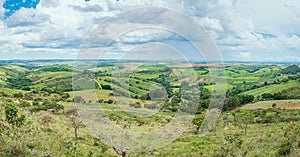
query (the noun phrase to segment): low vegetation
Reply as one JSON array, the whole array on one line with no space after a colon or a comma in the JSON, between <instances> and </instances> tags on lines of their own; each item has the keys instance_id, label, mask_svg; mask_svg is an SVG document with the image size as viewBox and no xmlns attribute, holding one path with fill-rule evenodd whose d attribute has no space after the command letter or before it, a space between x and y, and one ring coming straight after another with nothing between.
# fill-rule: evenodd
<instances>
[{"instance_id":1,"label":"low vegetation","mask_svg":"<svg viewBox=\"0 0 300 157\"><path fill-rule=\"evenodd\" d=\"M57 63L37 65L33 62L25 65L4 65L0 67L0 156L41 156L45 157L58 156L195 156L296 156L300 154L300 100L299 87L300 83L299 66L295 65L278 64L274 65L245 63L225 63L225 74L222 73L218 66L207 66L200 64L195 64L192 68L198 76L194 80L185 76L189 74L188 67L183 63L165 65L161 63L146 63L132 71L126 69L136 63L127 63L117 64L113 62L106 62L94 67L87 65L82 69L76 68L66 64ZM140 152L135 152L124 143L120 145L103 141L101 137L91 133L85 122L80 115L79 107L88 107L95 111L99 111L121 128L138 132L149 132L169 124L179 111L186 115L195 114L192 122L183 134L178 138L164 147L155 149L145 148ZM221 112L215 123L206 119L210 112ZM218 77L212 80L210 77L209 69ZM208 134L204 136L198 136L205 131L203 125L208 129ZM218 79L227 79L226 83L217 83ZM117 69L121 72L117 74L113 72ZM224 107L220 106L224 100Z\"/></svg>"}]
</instances>

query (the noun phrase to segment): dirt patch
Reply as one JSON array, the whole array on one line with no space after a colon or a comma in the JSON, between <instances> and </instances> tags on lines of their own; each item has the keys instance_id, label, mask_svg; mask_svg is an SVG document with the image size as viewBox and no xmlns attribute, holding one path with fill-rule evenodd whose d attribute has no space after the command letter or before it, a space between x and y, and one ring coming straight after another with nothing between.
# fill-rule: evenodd
<instances>
[{"instance_id":1,"label":"dirt patch","mask_svg":"<svg viewBox=\"0 0 300 157\"><path fill-rule=\"evenodd\" d=\"M279 107L278 108L278 109L282 109L293 110L300 110L300 106L281 106Z\"/></svg>"},{"instance_id":2,"label":"dirt patch","mask_svg":"<svg viewBox=\"0 0 300 157\"><path fill-rule=\"evenodd\" d=\"M97 98L105 98L114 99L116 97L109 95L101 94L97 94Z\"/></svg>"}]
</instances>

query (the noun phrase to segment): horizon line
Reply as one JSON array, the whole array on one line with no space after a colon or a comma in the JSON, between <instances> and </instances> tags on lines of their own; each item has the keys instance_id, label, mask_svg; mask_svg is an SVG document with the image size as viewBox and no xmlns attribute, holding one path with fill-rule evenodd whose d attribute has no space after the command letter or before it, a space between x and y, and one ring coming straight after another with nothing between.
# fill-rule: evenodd
<instances>
[{"instance_id":1,"label":"horizon line","mask_svg":"<svg viewBox=\"0 0 300 157\"><path fill-rule=\"evenodd\" d=\"M128 61L147 62L168 62L197 62L201 63L222 62L227 62L246 63L256 63L254 62L263 63L261 62L268 63L300 63L300 61L266 61L260 60L262 61L250 60L232 60L214 61L203 61L205 60L200 61L196 61L176 60L151 60L133 59L126 59L122 60L118 59L97 59L77 59L59 58L38 58L36 59L0 59L0 62L7 61L45 61Z\"/></svg>"}]
</instances>

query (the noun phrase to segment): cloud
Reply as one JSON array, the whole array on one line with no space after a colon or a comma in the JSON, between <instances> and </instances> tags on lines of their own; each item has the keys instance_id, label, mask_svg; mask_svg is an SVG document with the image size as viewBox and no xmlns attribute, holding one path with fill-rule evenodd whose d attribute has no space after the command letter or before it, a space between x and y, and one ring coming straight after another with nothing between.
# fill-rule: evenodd
<instances>
[{"instance_id":1,"label":"cloud","mask_svg":"<svg viewBox=\"0 0 300 157\"><path fill-rule=\"evenodd\" d=\"M69 6L75 10L82 12L96 12L103 11L103 8L98 5L94 4L96 5L87 5L83 7L79 6L71 5Z\"/></svg>"},{"instance_id":2,"label":"cloud","mask_svg":"<svg viewBox=\"0 0 300 157\"><path fill-rule=\"evenodd\" d=\"M49 8L54 8L58 6L59 6L60 2L59 4L59 0L50 0L52 1L46 0L40 0L40 4L42 7Z\"/></svg>"},{"instance_id":3,"label":"cloud","mask_svg":"<svg viewBox=\"0 0 300 157\"><path fill-rule=\"evenodd\" d=\"M0 19L4 19L5 8L4 10L3 6L4 0L0 0Z\"/></svg>"},{"instance_id":4,"label":"cloud","mask_svg":"<svg viewBox=\"0 0 300 157\"><path fill-rule=\"evenodd\" d=\"M249 59L247 60L252 59L252 53L250 52L241 52L239 53L238 53L236 57L240 57L242 59Z\"/></svg>"},{"instance_id":5,"label":"cloud","mask_svg":"<svg viewBox=\"0 0 300 157\"><path fill-rule=\"evenodd\" d=\"M146 6L162 7L173 9L182 12L193 19L208 32L217 45L224 58L238 60L241 56L244 59L252 59L267 58L273 55L282 56L275 59L282 59L286 56L295 56L289 58L296 60L300 49L299 29L300 21L300 2L296 1L289 1L289 3L278 0L272 1L272 7L270 7L270 2L266 1L218 0L207 1L199 0L184 1L180 0L168 0L164 1L158 0L149 1L139 0L127 0L123 1L107 0L80 1L68 0L41 0L35 8L21 8L5 20L4 15L3 0L0 0L0 52L11 53L17 52L19 53L38 52L46 52L60 54L72 52L80 47L82 41L87 37L93 38L96 40L90 45L94 48L108 46L100 44L112 40L113 32L107 32L100 37L89 34L98 24L123 11ZM116 52L125 51L136 45L146 45L152 43L162 42L171 44L175 47L182 43L182 39L173 33L158 29L146 29L127 32L110 45L110 50ZM166 24L164 17L175 15L162 12L148 12L144 11L139 13L128 21L118 21L113 25L109 25L115 29L122 29L138 23L143 24L160 23L162 27ZM184 20L174 16L173 21L173 29L185 31L191 34L195 33L195 28L190 28L190 24L186 24ZM191 51L188 47L182 46L181 51ZM194 40L201 39L201 33Z\"/></svg>"},{"instance_id":6,"label":"cloud","mask_svg":"<svg viewBox=\"0 0 300 157\"><path fill-rule=\"evenodd\" d=\"M27 9L26 8L22 8L16 12L6 20L5 21L8 27L19 27L36 26L44 23L46 24L50 22L50 15L45 14L41 14L37 13L35 9L31 8Z\"/></svg>"},{"instance_id":7,"label":"cloud","mask_svg":"<svg viewBox=\"0 0 300 157\"><path fill-rule=\"evenodd\" d=\"M218 32L223 32L224 30L224 29L221 24L219 20L210 18L208 17L204 17L199 19L198 20L198 21L202 27L207 28L205 29L212 30Z\"/></svg>"},{"instance_id":8,"label":"cloud","mask_svg":"<svg viewBox=\"0 0 300 157\"><path fill-rule=\"evenodd\" d=\"M149 43L141 45L137 45L137 46L123 53L124 54L118 57L125 60L131 60L135 59L140 60L185 60L185 57L179 51L174 48L169 46L169 45L161 43L156 43L152 42L154 43Z\"/></svg>"},{"instance_id":9,"label":"cloud","mask_svg":"<svg viewBox=\"0 0 300 157\"><path fill-rule=\"evenodd\" d=\"M161 30L154 28L150 29L144 29L136 30L129 32L124 35L120 37L120 41L125 44L140 44L154 42L159 42L165 40L172 39L176 39L176 34L167 31ZM179 38L178 36L177 38Z\"/></svg>"}]
</instances>

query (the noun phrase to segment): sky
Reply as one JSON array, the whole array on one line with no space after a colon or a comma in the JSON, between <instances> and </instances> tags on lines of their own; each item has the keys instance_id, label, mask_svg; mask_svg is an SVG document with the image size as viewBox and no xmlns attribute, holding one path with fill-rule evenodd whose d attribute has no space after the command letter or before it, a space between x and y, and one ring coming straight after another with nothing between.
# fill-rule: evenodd
<instances>
[{"instance_id":1,"label":"sky","mask_svg":"<svg viewBox=\"0 0 300 157\"><path fill-rule=\"evenodd\" d=\"M0 59L74 59L78 57L78 53L83 52L82 48L87 38L93 36L94 30L106 20L113 18L117 15L132 9L144 7L161 7L176 11L185 15L195 21L202 28L207 32L219 51L224 61L300 61L300 0L267 0L263 1L257 0L153 0L149 1L141 0L24 0L0 0ZM167 30L155 29L151 28L131 31L114 38L112 43L108 45L102 45L104 35L100 33L95 41L97 44L89 48L97 48L97 51L107 51L105 57L109 58L113 58L125 53L130 52L127 56L139 56L142 58L154 56L162 57L163 52L167 56L174 54L188 55L192 50L187 41L175 32L171 32ZM118 26L123 27L130 22L135 23L146 23L145 19L158 20L162 13L158 12L155 9L151 12L145 12L142 14L145 18L137 18L130 21L118 21ZM177 32L188 31L189 24L184 24L182 19L174 17L180 27L176 27ZM166 21L160 21L162 24Z\"/></svg>"}]
</instances>

